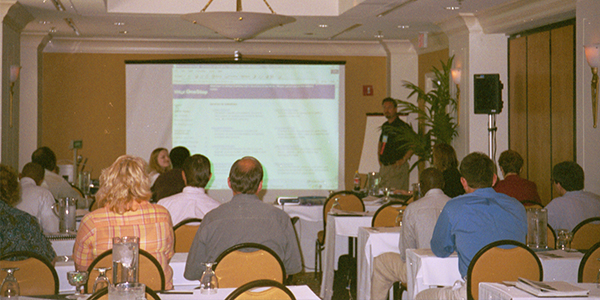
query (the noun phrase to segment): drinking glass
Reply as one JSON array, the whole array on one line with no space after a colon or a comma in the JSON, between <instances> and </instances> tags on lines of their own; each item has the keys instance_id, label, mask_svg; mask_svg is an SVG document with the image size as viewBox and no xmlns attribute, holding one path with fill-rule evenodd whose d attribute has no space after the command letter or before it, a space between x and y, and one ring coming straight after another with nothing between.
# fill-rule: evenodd
<instances>
[{"instance_id":1,"label":"drinking glass","mask_svg":"<svg viewBox=\"0 0 600 300\"><path fill-rule=\"evenodd\" d=\"M337 196L335 199L334 197L334 202L331 207L332 211L334 209L341 210L341 206L339 202Z\"/></svg>"},{"instance_id":2,"label":"drinking glass","mask_svg":"<svg viewBox=\"0 0 600 300\"><path fill-rule=\"evenodd\" d=\"M3 268L0 270L6 271L7 275L3 281L0 290L0 297L2 300L7 299L18 299L20 294L20 290L19 285L14 275L15 270L16 272L20 268Z\"/></svg>"},{"instance_id":3,"label":"drinking glass","mask_svg":"<svg viewBox=\"0 0 600 300\"><path fill-rule=\"evenodd\" d=\"M557 249L566 250L564 251L569 250L572 237L572 233L569 230L565 229L558 229L557 232L557 238L556 243L557 243L556 247Z\"/></svg>"},{"instance_id":4,"label":"drinking glass","mask_svg":"<svg viewBox=\"0 0 600 300\"><path fill-rule=\"evenodd\" d=\"M127 282L123 283L119 283L114 285L109 285L108 290L108 299L115 300L146 300L145 293L146 286L142 283Z\"/></svg>"},{"instance_id":5,"label":"drinking glass","mask_svg":"<svg viewBox=\"0 0 600 300\"><path fill-rule=\"evenodd\" d=\"M202 275L200 280L200 284L201 294L213 294L217 293L218 287L218 281L215 273L212 268L212 266L217 263L211 262L205 263L205 269Z\"/></svg>"},{"instance_id":6,"label":"drinking glass","mask_svg":"<svg viewBox=\"0 0 600 300\"><path fill-rule=\"evenodd\" d=\"M68 299L77 299L82 295L81 291L82 287L86 284L88 277L88 273L85 271L69 271L68 273L67 271L67 276L69 284L74 286L76 287L75 294L67 296Z\"/></svg>"},{"instance_id":7,"label":"drinking glass","mask_svg":"<svg viewBox=\"0 0 600 300\"><path fill-rule=\"evenodd\" d=\"M139 262L139 237L129 236L123 237L113 237L113 283L115 284L123 282L138 282L139 268L138 270Z\"/></svg>"},{"instance_id":8,"label":"drinking glass","mask_svg":"<svg viewBox=\"0 0 600 300\"><path fill-rule=\"evenodd\" d=\"M402 209L398 209L398 213L395 219L395 226L397 227L401 227L402 225L403 214L404 210Z\"/></svg>"},{"instance_id":9,"label":"drinking glass","mask_svg":"<svg viewBox=\"0 0 600 300\"><path fill-rule=\"evenodd\" d=\"M108 277L106 276L106 272L112 268L109 267L105 268L101 267L99 268L98 268L93 269L99 272L99 274L94 283L92 292L94 293L99 290L110 285L110 281Z\"/></svg>"}]
</instances>

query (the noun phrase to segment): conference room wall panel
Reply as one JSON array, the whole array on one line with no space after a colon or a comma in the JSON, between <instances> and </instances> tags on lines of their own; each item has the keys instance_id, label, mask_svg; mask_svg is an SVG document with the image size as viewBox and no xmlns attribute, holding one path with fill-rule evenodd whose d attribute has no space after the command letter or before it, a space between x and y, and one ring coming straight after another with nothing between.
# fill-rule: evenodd
<instances>
[{"instance_id":1,"label":"conference room wall panel","mask_svg":"<svg viewBox=\"0 0 600 300\"><path fill-rule=\"evenodd\" d=\"M41 100L38 108L41 112L39 138L41 145L50 147L55 151L59 160L73 160L73 151L69 148L70 140L83 140L83 148L77 153L88 159L85 170L92 171L92 178L98 178L101 170L109 166L115 159L126 152L126 113L125 60L200 59L223 56L204 55L134 54L79 53L44 53L42 60ZM380 101L386 96L387 86L387 57L378 56L243 56L246 58L342 61L346 62L345 165L345 187L351 187L353 174L358 169L365 128L367 112L381 111ZM363 85L373 85L373 96L363 96Z\"/></svg>"}]
</instances>

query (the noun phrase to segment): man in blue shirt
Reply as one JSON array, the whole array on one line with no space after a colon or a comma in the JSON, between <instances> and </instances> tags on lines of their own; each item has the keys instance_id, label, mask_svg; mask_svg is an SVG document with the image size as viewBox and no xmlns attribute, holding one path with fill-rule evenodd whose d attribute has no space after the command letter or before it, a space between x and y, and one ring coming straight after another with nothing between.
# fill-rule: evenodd
<instances>
[{"instance_id":1,"label":"man in blue shirt","mask_svg":"<svg viewBox=\"0 0 600 300\"><path fill-rule=\"evenodd\" d=\"M508 239L526 243L527 221L525 208L519 201L504 194L495 192L492 187L497 179L494 162L484 153L471 153L464 158L460 166L461 182L467 194L452 199L447 203L439 216L432 236L431 245L432 252L439 257L447 257L456 251L459 258L459 270L462 277L466 277L469 264L474 255L486 245L495 241ZM463 281L459 281L452 287L428 289L418 294L416 299L466 299L466 286Z\"/></svg>"}]
</instances>

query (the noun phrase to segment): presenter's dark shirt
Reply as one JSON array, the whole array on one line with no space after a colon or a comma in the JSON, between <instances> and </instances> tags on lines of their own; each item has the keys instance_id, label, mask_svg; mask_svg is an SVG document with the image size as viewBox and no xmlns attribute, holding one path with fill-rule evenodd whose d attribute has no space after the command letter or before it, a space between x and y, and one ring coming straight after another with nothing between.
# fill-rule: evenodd
<instances>
[{"instance_id":1,"label":"presenter's dark shirt","mask_svg":"<svg viewBox=\"0 0 600 300\"><path fill-rule=\"evenodd\" d=\"M522 178L518 175L508 175L502 180L497 182L493 189L497 192L505 194L514 198L521 202L526 201L532 201L541 204L541 200L539 195L537 191L537 187L535 183L526 179Z\"/></svg>"},{"instance_id":2,"label":"presenter's dark shirt","mask_svg":"<svg viewBox=\"0 0 600 300\"><path fill-rule=\"evenodd\" d=\"M379 153L379 159L382 164L386 166L393 164L397 161L403 158L407 151L407 149L400 149L404 144L400 137L398 132L392 128L401 128L405 127L412 131L412 128L406 123L398 118L391 123L386 121L381 127L381 134L379 140L379 142L383 143L383 153Z\"/></svg>"},{"instance_id":3,"label":"presenter's dark shirt","mask_svg":"<svg viewBox=\"0 0 600 300\"><path fill-rule=\"evenodd\" d=\"M460 180L461 176L460 172L456 168L447 169L443 171L443 175L445 182L444 186L443 191L446 195L452 198L465 194L465 191Z\"/></svg>"},{"instance_id":4,"label":"presenter's dark shirt","mask_svg":"<svg viewBox=\"0 0 600 300\"><path fill-rule=\"evenodd\" d=\"M182 192L185 186L185 183L182 176L182 169L177 168L168 171L160 175L156 180L154 184L151 188L152 194L152 203L156 203L159 200L166 197Z\"/></svg>"}]
</instances>

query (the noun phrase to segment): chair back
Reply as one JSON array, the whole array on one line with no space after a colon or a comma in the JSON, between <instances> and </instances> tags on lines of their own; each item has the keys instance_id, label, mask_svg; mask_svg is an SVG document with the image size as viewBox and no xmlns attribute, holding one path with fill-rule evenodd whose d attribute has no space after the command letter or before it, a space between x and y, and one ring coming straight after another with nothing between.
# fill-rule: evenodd
<instances>
[{"instance_id":1,"label":"chair back","mask_svg":"<svg viewBox=\"0 0 600 300\"><path fill-rule=\"evenodd\" d=\"M294 300L296 299L292 292L284 285L276 281L262 279L264 280L258 280L247 283L239 287L226 297L225 300L270 300L274 299L283 300ZM260 288L264 288L268 286L268 289L261 289L261 291L252 291L255 289Z\"/></svg>"},{"instance_id":2,"label":"chair back","mask_svg":"<svg viewBox=\"0 0 600 300\"><path fill-rule=\"evenodd\" d=\"M548 224L547 225L547 244L548 248L552 249L556 249L556 234L553 228Z\"/></svg>"},{"instance_id":3,"label":"chair back","mask_svg":"<svg viewBox=\"0 0 600 300\"><path fill-rule=\"evenodd\" d=\"M584 250L590 249L596 243L600 242L600 217L592 217L594 218L589 218L579 223L573 230L573 237L569 247L573 249Z\"/></svg>"},{"instance_id":4,"label":"chair back","mask_svg":"<svg viewBox=\"0 0 600 300\"><path fill-rule=\"evenodd\" d=\"M97 291L88 298L86 299L89 300L108 300L108 289L109 288L105 287ZM153 290L146 286L145 291L146 289L146 299L149 300L161 300L157 293L153 291Z\"/></svg>"},{"instance_id":5,"label":"chair back","mask_svg":"<svg viewBox=\"0 0 600 300\"><path fill-rule=\"evenodd\" d=\"M529 200L521 201L521 203L527 208L538 208L540 209L545 207L541 204L537 202Z\"/></svg>"},{"instance_id":6,"label":"chair back","mask_svg":"<svg viewBox=\"0 0 600 300\"><path fill-rule=\"evenodd\" d=\"M600 242L594 245L586 252L581 261L579 265L578 274L578 283L597 283L599 278L600 262Z\"/></svg>"},{"instance_id":7,"label":"chair back","mask_svg":"<svg viewBox=\"0 0 600 300\"><path fill-rule=\"evenodd\" d=\"M283 284L286 277L285 269L283 263L277 254L271 249L263 245L255 243L243 243L231 247L226 250L217 257L215 271L220 287L224 288L239 287L251 281L262 279L269 279L279 282Z\"/></svg>"},{"instance_id":8,"label":"chair back","mask_svg":"<svg viewBox=\"0 0 600 300\"><path fill-rule=\"evenodd\" d=\"M58 294L59 290L59 279L56 271L52 264L45 258L35 253L27 251L16 251L0 256L0 268L12 268L16 267L20 269L14 273L20 288L20 295L26 296L33 295L47 295ZM6 276L6 272L0 272L0 282L2 282Z\"/></svg>"},{"instance_id":9,"label":"chair back","mask_svg":"<svg viewBox=\"0 0 600 300\"><path fill-rule=\"evenodd\" d=\"M324 228L326 228L327 215L331 209L336 199L339 204L341 210L350 211L360 212L364 212L365 208L364 203L357 193L350 191L339 191L330 195L326 200L323 206L323 218Z\"/></svg>"},{"instance_id":10,"label":"chair back","mask_svg":"<svg viewBox=\"0 0 600 300\"><path fill-rule=\"evenodd\" d=\"M187 253L191 247L191 245L200 225L199 223L203 220L199 218L191 218L183 220L174 226L173 230L174 232L174 249L176 253Z\"/></svg>"},{"instance_id":11,"label":"chair back","mask_svg":"<svg viewBox=\"0 0 600 300\"><path fill-rule=\"evenodd\" d=\"M165 278L164 271L156 258L151 254L143 249L139 249L139 277L138 281L145 284L149 288L156 291L165 289ZM95 258L88 268L88 281L85 287L85 292L91 294L95 280L98 277L99 273L95 268L104 267L104 268L113 267L112 256L112 249L109 249ZM106 276L109 278L110 282L114 284L113 273L112 269L106 272Z\"/></svg>"},{"instance_id":12,"label":"chair back","mask_svg":"<svg viewBox=\"0 0 600 300\"><path fill-rule=\"evenodd\" d=\"M541 263L537 255L529 248L524 244L516 241L508 240L501 240L489 244L484 247L474 256L469 265L467 276L467 299L478 299L478 290L480 282L490 282L517 281L519 277L537 281L543 280L543 271ZM505 249L500 247L510 246L511 248Z\"/></svg>"},{"instance_id":13,"label":"chair back","mask_svg":"<svg viewBox=\"0 0 600 300\"><path fill-rule=\"evenodd\" d=\"M371 227L396 227L396 219L398 218L400 210L405 211L407 206L404 202L397 202L393 201L385 204L380 207L375 213L373 217Z\"/></svg>"}]
</instances>

